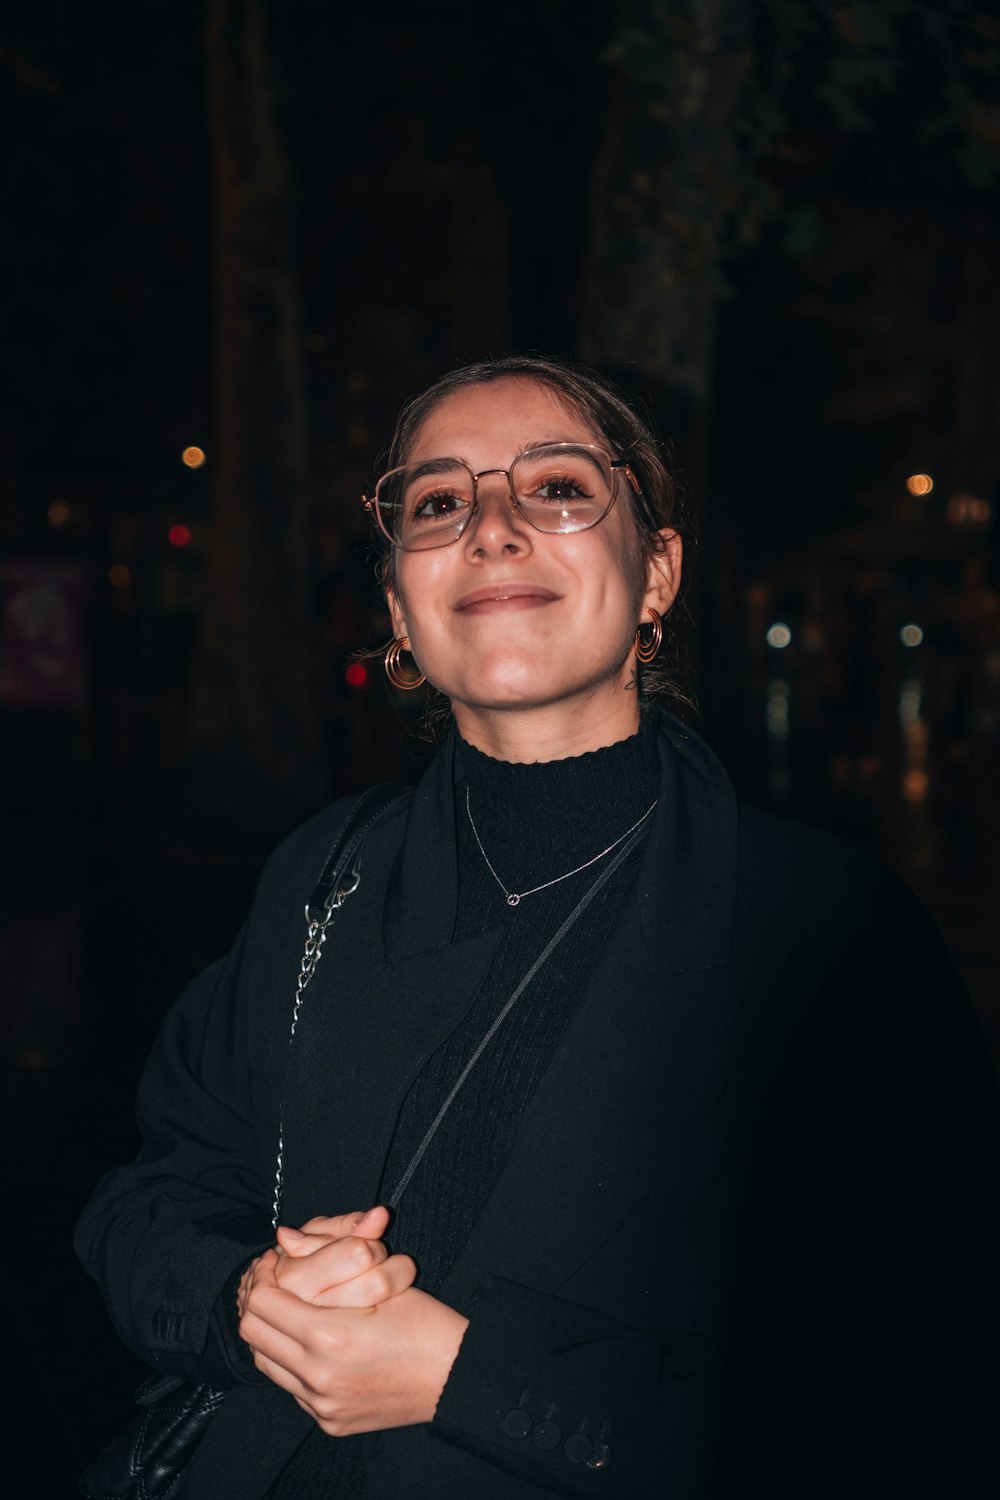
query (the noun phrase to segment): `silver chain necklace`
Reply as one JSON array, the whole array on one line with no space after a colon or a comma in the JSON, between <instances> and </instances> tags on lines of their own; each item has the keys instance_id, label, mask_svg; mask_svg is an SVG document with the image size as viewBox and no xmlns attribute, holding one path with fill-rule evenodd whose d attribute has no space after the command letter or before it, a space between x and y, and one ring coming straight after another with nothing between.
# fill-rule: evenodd
<instances>
[{"instance_id":1,"label":"silver chain necklace","mask_svg":"<svg viewBox=\"0 0 1000 1500\"><path fill-rule=\"evenodd\" d=\"M557 884L590 867L604 858L620 845L648 819L657 805L657 798L636 822L609 846L591 859L560 876L531 889L519 893L508 890L494 868L486 853L476 827L471 811L469 787L466 791L466 805L469 822L478 847L488 868L503 892L508 906L515 907L525 898Z\"/></svg>"}]
</instances>

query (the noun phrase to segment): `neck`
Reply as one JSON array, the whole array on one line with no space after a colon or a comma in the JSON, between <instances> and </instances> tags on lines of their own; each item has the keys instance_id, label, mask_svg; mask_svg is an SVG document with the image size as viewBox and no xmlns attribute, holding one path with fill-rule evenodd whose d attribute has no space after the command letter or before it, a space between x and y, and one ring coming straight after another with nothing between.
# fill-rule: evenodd
<instances>
[{"instance_id":1,"label":"neck","mask_svg":"<svg viewBox=\"0 0 1000 1500\"><path fill-rule=\"evenodd\" d=\"M459 733L465 741L494 759L518 763L552 762L602 749L630 738L639 729L639 706L636 691L631 689L620 692L613 701L578 701L543 705L533 708L520 705L515 709L474 707L452 700L452 709Z\"/></svg>"}]
</instances>

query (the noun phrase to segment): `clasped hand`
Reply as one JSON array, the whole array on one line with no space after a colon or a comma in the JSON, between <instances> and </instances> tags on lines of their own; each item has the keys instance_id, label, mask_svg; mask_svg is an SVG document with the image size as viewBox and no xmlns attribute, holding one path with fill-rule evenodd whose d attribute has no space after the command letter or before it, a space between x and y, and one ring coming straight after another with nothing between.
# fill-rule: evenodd
<instances>
[{"instance_id":1,"label":"clasped hand","mask_svg":"<svg viewBox=\"0 0 1000 1500\"><path fill-rule=\"evenodd\" d=\"M243 1276L238 1293L240 1332L252 1349L257 1368L293 1396L327 1434L336 1436L431 1421L468 1322L463 1316L413 1285L417 1267L408 1255L389 1255L382 1239L388 1224L388 1210L379 1206L364 1213L312 1219L300 1229L278 1228L278 1244L255 1260Z\"/></svg>"}]
</instances>

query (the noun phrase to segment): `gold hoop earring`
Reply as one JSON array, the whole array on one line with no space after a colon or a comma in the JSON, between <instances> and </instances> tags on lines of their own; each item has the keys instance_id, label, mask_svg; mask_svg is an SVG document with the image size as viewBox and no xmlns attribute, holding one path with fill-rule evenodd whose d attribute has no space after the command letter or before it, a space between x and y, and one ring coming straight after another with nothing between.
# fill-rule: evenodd
<instances>
[{"instance_id":1,"label":"gold hoop earring","mask_svg":"<svg viewBox=\"0 0 1000 1500\"><path fill-rule=\"evenodd\" d=\"M634 648L637 659L644 664L652 662L658 653L662 642L663 635L661 617L655 609L648 607L648 613L651 618L651 633L648 641L643 639L641 626L636 630Z\"/></svg>"},{"instance_id":2,"label":"gold hoop earring","mask_svg":"<svg viewBox=\"0 0 1000 1500\"><path fill-rule=\"evenodd\" d=\"M384 660L384 667L390 682L399 689L408 691L420 687L426 680L423 674L417 670L417 675L407 675L399 670L399 659L401 654L410 650L408 637L395 638L389 645Z\"/></svg>"}]
</instances>

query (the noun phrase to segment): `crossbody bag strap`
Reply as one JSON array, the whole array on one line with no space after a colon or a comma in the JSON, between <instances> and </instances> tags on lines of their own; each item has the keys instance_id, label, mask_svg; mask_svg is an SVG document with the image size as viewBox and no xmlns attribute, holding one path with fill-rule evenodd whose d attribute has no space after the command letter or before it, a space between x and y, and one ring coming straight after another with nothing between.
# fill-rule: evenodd
<instances>
[{"instance_id":1,"label":"crossbody bag strap","mask_svg":"<svg viewBox=\"0 0 1000 1500\"><path fill-rule=\"evenodd\" d=\"M305 991L312 978L319 961L330 925L346 899L356 891L360 883L362 854L366 837L373 826L389 808L409 798L412 792L390 783L381 783L361 794L341 828L316 885L305 907L306 935L293 1004L289 1038L289 1050L293 1042ZM276 1228L279 1222L284 1180L284 1145L283 1134L284 1104L283 1100L280 1114L271 1227Z\"/></svg>"},{"instance_id":2,"label":"crossbody bag strap","mask_svg":"<svg viewBox=\"0 0 1000 1500\"><path fill-rule=\"evenodd\" d=\"M367 833L388 808L408 798L412 792L392 783L380 783L360 795L339 833L305 909L307 923L319 922L353 893L360 878L360 856Z\"/></svg>"},{"instance_id":3,"label":"crossbody bag strap","mask_svg":"<svg viewBox=\"0 0 1000 1500\"><path fill-rule=\"evenodd\" d=\"M423 1138L417 1147L407 1167L391 1195L385 1200L388 1207L395 1210L403 1193L454 1101L488 1045L534 977L552 954L590 903L644 837L646 831L644 826L635 829L611 862L598 876L532 964L506 1002L466 1063Z\"/></svg>"}]
</instances>

